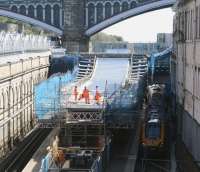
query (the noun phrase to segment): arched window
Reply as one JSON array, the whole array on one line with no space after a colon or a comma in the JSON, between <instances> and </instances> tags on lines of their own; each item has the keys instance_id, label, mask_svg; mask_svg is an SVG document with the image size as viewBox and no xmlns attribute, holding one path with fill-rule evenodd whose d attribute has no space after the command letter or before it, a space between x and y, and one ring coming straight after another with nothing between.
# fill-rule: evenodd
<instances>
[{"instance_id":1,"label":"arched window","mask_svg":"<svg viewBox=\"0 0 200 172\"><path fill-rule=\"evenodd\" d=\"M101 22L103 19L103 4L102 3L98 3L96 7L97 9L97 23Z\"/></svg>"},{"instance_id":2,"label":"arched window","mask_svg":"<svg viewBox=\"0 0 200 172\"><path fill-rule=\"evenodd\" d=\"M51 24L51 16L52 18L51 13L51 6L50 5L46 5L45 8L45 22L49 24Z\"/></svg>"},{"instance_id":3,"label":"arched window","mask_svg":"<svg viewBox=\"0 0 200 172\"><path fill-rule=\"evenodd\" d=\"M114 14L116 14L120 13L120 3L119 2L115 2L113 8L115 9L113 10Z\"/></svg>"},{"instance_id":4,"label":"arched window","mask_svg":"<svg viewBox=\"0 0 200 172\"><path fill-rule=\"evenodd\" d=\"M9 101L8 95L9 95L7 90L6 92L5 90L4 95L4 109L7 109L8 107L8 99Z\"/></svg>"},{"instance_id":5,"label":"arched window","mask_svg":"<svg viewBox=\"0 0 200 172\"><path fill-rule=\"evenodd\" d=\"M89 26L93 26L95 23L95 19L94 18L95 16L94 12L95 12L94 8L94 4L90 3L88 6L88 24Z\"/></svg>"},{"instance_id":6,"label":"arched window","mask_svg":"<svg viewBox=\"0 0 200 172\"><path fill-rule=\"evenodd\" d=\"M9 100L10 102L9 103L12 110L14 111L13 107L14 105L15 94L14 96L14 90L11 86L9 97L10 96Z\"/></svg>"},{"instance_id":7,"label":"arched window","mask_svg":"<svg viewBox=\"0 0 200 172\"><path fill-rule=\"evenodd\" d=\"M128 2L123 2L122 5L122 11L127 11L129 9L129 5Z\"/></svg>"},{"instance_id":8,"label":"arched window","mask_svg":"<svg viewBox=\"0 0 200 172\"><path fill-rule=\"evenodd\" d=\"M26 8L23 4L22 6L20 6L19 10L20 14L25 15L26 15Z\"/></svg>"},{"instance_id":9,"label":"arched window","mask_svg":"<svg viewBox=\"0 0 200 172\"><path fill-rule=\"evenodd\" d=\"M37 11L37 18L42 21L43 19L43 7L40 5L38 5L36 9Z\"/></svg>"},{"instance_id":10,"label":"arched window","mask_svg":"<svg viewBox=\"0 0 200 172\"><path fill-rule=\"evenodd\" d=\"M35 17L34 14L34 6L30 5L28 8L28 16L34 18Z\"/></svg>"},{"instance_id":11,"label":"arched window","mask_svg":"<svg viewBox=\"0 0 200 172\"><path fill-rule=\"evenodd\" d=\"M16 110L18 110L19 98L18 87L16 85L15 90L15 94L16 100L15 98L16 102Z\"/></svg>"},{"instance_id":12,"label":"arched window","mask_svg":"<svg viewBox=\"0 0 200 172\"><path fill-rule=\"evenodd\" d=\"M105 18L107 18L111 17L112 13L111 12L111 5L108 1L105 5Z\"/></svg>"},{"instance_id":13,"label":"arched window","mask_svg":"<svg viewBox=\"0 0 200 172\"><path fill-rule=\"evenodd\" d=\"M131 4L131 9L135 8L137 5L138 4L134 1L132 1Z\"/></svg>"},{"instance_id":14,"label":"arched window","mask_svg":"<svg viewBox=\"0 0 200 172\"><path fill-rule=\"evenodd\" d=\"M3 113L5 109L4 108L4 102L5 104L4 99L4 95L5 94L1 93L0 104L0 112L1 118L0 118L1 120L3 116L2 113Z\"/></svg>"},{"instance_id":15,"label":"arched window","mask_svg":"<svg viewBox=\"0 0 200 172\"><path fill-rule=\"evenodd\" d=\"M12 11L17 13L18 12L18 8L16 6L12 6L11 8L11 12Z\"/></svg>"},{"instance_id":16,"label":"arched window","mask_svg":"<svg viewBox=\"0 0 200 172\"><path fill-rule=\"evenodd\" d=\"M58 27L60 27L60 9L59 5L54 5L53 10L54 11L53 15L54 13L53 17L54 25Z\"/></svg>"}]
</instances>

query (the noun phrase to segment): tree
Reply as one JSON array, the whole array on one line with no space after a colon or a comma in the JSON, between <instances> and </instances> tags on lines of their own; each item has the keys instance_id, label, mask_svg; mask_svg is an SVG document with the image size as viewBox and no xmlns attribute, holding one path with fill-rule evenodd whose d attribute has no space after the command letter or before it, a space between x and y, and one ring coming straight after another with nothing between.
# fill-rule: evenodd
<instances>
[{"instance_id":1,"label":"tree","mask_svg":"<svg viewBox=\"0 0 200 172\"><path fill-rule=\"evenodd\" d=\"M109 35L105 33L101 32L99 33L98 33L95 35L91 37L90 41L93 43L99 42L112 43L120 42L124 41L122 37L114 35Z\"/></svg>"}]
</instances>

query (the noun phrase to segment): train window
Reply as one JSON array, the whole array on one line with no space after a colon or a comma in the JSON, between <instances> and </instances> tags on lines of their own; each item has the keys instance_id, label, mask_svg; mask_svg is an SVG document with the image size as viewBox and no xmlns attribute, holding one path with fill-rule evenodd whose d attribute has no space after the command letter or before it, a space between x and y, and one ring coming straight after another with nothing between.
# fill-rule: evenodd
<instances>
[{"instance_id":1,"label":"train window","mask_svg":"<svg viewBox=\"0 0 200 172\"><path fill-rule=\"evenodd\" d=\"M145 130L145 134L147 138L153 139L161 137L160 136L160 123L147 123Z\"/></svg>"}]
</instances>

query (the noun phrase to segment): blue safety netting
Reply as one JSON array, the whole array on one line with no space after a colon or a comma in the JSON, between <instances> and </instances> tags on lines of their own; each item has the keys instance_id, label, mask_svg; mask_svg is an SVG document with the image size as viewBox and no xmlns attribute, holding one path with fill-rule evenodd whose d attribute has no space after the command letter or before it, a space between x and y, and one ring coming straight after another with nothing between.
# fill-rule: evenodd
<instances>
[{"instance_id":1,"label":"blue safety netting","mask_svg":"<svg viewBox=\"0 0 200 172\"><path fill-rule=\"evenodd\" d=\"M45 81L44 81L35 87L35 109L36 115L38 119L45 119L47 116L47 114L52 114L58 111L59 110L60 102L60 89L62 86L67 84L73 81L75 77L76 70L73 71L75 72L70 72L70 71L65 74L55 76L51 77Z\"/></svg>"},{"instance_id":2,"label":"blue safety netting","mask_svg":"<svg viewBox=\"0 0 200 172\"><path fill-rule=\"evenodd\" d=\"M35 107L35 113L37 118L40 119L48 119L52 117L48 115L53 115L57 112L59 111L60 106L60 102L61 90L62 86L66 85L73 81L75 77L77 70L77 63L79 56L77 55L66 54L63 58L59 58L58 60L59 62L59 59L64 63L69 65L69 63L71 67L67 66L64 67L69 71L65 73L59 73L55 75L52 76L46 80L35 86L34 90L35 94L35 101L34 99ZM53 64L51 64L52 68Z\"/></svg>"}]
</instances>

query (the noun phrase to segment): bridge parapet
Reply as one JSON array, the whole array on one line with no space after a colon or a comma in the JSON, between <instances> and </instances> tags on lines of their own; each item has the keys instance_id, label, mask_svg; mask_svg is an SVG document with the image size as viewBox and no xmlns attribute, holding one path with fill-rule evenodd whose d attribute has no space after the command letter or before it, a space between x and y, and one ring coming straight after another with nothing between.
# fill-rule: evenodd
<instances>
[{"instance_id":1,"label":"bridge parapet","mask_svg":"<svg viewBox=\"0 0 200 172\"><path fill-rule=\"evenodd\" d=\"M155 0L149 0L147 1L143 0L139 1L135 0L97 0L87 0L86 5L86 12L87 16L86 17L86 27L89 28L96 24L101 22L106 19L113 17L113 16L126 11L137 7L143 5L147 3L157 1Z\"/></svg>"},{"instance_id":2,"label":"bridge parapet","mask_svg":"<svg viewBox=\"0 0 200 172\"><path fill-rule=\"evenodd\" d=\"M13 12L21 14L29 17L37 19L51 25L53 25L59 28L62 28L63 26L63 12L62 1L60 0L50 0L52 1L46 0L40 0L34 1L30 0L22 1L9 0L5 0L0 2L0 8L5 8L3 9L9 10Z\"/></svg>"},{"instance_id":3,"label":"bridge parapet","mask_svg":"<svg viewBox=\"0 0 200 172\"><path fill-rule=\"evenodd\" d=\"M142 14L146 12L153 11L159 9L166 8L171 6L177 1L175 0L125 0L87 0L86 7L86 30L85 35L90 36L114 24L124 20L130 17L136 16Z\"/></svg>"}]
</instances>

